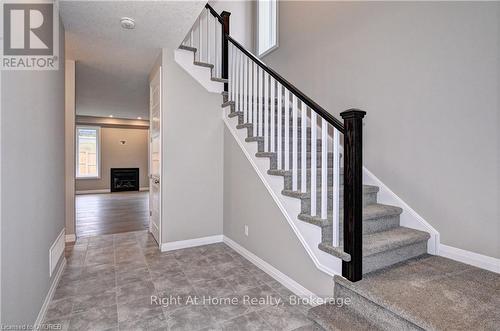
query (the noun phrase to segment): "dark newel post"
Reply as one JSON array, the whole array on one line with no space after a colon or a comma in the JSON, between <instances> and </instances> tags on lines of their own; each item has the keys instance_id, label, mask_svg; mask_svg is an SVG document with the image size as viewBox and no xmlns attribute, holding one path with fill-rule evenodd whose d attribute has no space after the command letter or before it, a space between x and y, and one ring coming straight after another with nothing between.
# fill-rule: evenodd
<instances>
[{"instance_id":1,"label":"dark newel post","mask_svg":"<svg viewBox=\"0 0 500 331\"><path fill-rule=\"evenodd\" d=\"M362 279L362 177L362 120L366 112L355 109L350 109L340 114L344 120L344 213L344 251L351 255L351 262L342 262L342 275L349 280L354 282Z\"/></svg>"},{"instance_id":2,"label":"dark newel post","mask_svg":"<svg viewBox=\"0 0 500 331\"><path fill-rule=\"evenodd\" d=\"M222 47L222 78L228 79L229 58L228 57L228 39L226 38L230 33L230 18L231 12L224 11L220 14L223 20ZM224 83L224 91L228 92L228 83Z\"/></svg>"}]
</instances>

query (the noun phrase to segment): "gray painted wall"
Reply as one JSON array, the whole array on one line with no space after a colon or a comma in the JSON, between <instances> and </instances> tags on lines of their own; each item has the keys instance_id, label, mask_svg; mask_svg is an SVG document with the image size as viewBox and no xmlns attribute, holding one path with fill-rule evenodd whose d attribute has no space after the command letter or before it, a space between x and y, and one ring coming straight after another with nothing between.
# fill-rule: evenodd
<instances>
[{"instance_id":1,"label":"gray painted wall","mask_svg":"<svg viewBox=\"0 0 500 331\"><path fill-rule=\"evenodd\" d=\"M440 232L444 244L499 258L500 215L498 210L499 192L499 159L495 152L500 150L499 133L499 58L499 2L445 2L397 3L391 2L301 2L281 1L279 9L279 48L263 60L336 116L353 106L367 111L364 129L364 165Z\"/></svg>"},{"instance_id":2,"label":"gray painted wall","mask_svg":"<svg viewBox=\"0 0 500 331\"><path fill-rule=\"evenodd\" d=\"M162 158L163 175L162 180L162 242L170 242L222 234L223 204L223 134L220 105L222 99L220 95L208 92L177 64L174 60L172 51L164 49L162 58L163 72L162 131L163 135Z\"/></svg>"},{"instance_id":3,"label":"gray painted wall","mask_svg":"<svg viewBox=\"0 0 500 331\"><path fill-rule=\"evenodd\" d=\"M320 296L333 296L333 281L331 277L318 270L260 179L229 130L225 127L224 134L224 235L228 237L284 273L309 290ZM245 237L244 228L247 224L249 228L249 235Z\"/></svg>"},{"instance_id":4,"label":"gray painted wall","mask_svg":"<svg viewBox=\"0 0 500 331\"><path fill-rule=\"evenodd\" d=\"M62 230L65 222L64 165L64 29L60 22L60 69L56 71L3 71L2 76L2 109L1 136L2 146L1 183L2 255L1 282L2 324L32 324L36 319L54 277L49 278L49 248Z\"/></svg>"}]
</instances>

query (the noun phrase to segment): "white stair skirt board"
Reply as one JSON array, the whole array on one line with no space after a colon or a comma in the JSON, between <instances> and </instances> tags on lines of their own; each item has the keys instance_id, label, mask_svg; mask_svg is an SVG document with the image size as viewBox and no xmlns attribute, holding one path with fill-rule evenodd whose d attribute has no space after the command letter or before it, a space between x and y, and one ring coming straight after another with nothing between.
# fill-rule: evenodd
<instances>
[{"instance_id":1,"label":"white stair skirt board","mask_svg":"<svg viewBox=\"0 0 500 331\"><path fill-rule=\"evenodd\" d=\"M285 196L281 194L283 186L283 178L278 176L272 176L267 174L267 169L269 169L269 159L256 157L258 142L245 143L246 134L247 130L239 130L235 128L238 122L238 117L228 118L230 107L226 107L223 112L223 120L254 169L292 228L297 237L318 269L331 276L342 273L342 260L320 250L318 246L321 241L321 228L315 225L304 222L297 218L301 211L301 200Z\"/></svg>"},{"instance_id":2,"label":"white stair skirt board","mask_svg":"<svg viewBox=\"0 0 500 331\"><path fill-rule=\"evenodd\" d=\"M215 93L221 93L224 89L224 84L220 82L212 81L211 78L211 69L207 67L198 66L193 64L194 58L194 53L190 51L178 49L174 51L174 58L177 63L191 76L203 86L207 91Z\"/></svg>"},{"instance_id":3,"label":"white stair skirt board","mask_svg":"<svg viewBox=\"0 0 500 331\"><path fill-rule=\"evenodd\" d=\"M438 255L483 269L491 271L491 272L500 273L500 259L480 254L446 245L440 243Z\"/></svg>"},{"instance_id":4,"label":"white stair skirt board","mask_svg":"<svg viewBox=\"0 0 500 331\"><path fill-rule=\"evenodd\" d=\"M194 247L205 245L222 242L224 237L221 235L213 235L215 236L210 236L192 239L172 242L164 243L161 244L161 252L166 252L185 248Z\"/></svg>"},{"instance_id":5,"label":"white stair skirt board","mask_svg":"<svg viewBox=\"0 0 500 331\"><path fill-rule=\"evenodd\" d=\"M111 190L109 189L98 189L94 190L87 190L75 191L76 196L77 195L92 194L108 193L111 193Z\"/></svg>"},{"instance_id":6,"label":"white stair skirt board","mask_svg":"<svg viewBox=\"0 0 500 331\"><path fill-rule=\"evenodd\" d=\"M391 190L373 174L363 166L363 184L378 186L379 190L377 198L378 203L396 206L402 208L403 212L400 216L400 225L406 227L430 233L430 239L428 240L427 249L429 254L437 255L440 242L440 233L434 228L422 217Z\"/></svg>"},{"instance_id":7,"label":"white stair skirt board","mask_svg":"<svg viewBox=\"0 0 500 331\"><path fill-rule=\"evenodd\" d=\"M225 243L260 269L265 272L277 281L287 288L296 295L300 297L309 299L309 302L313 302L317 303L321 302L319 297L314 293L310 291L295 281L291 278L274 267L270 264L260 258L237 243L228 237L224 235L224 243Z\"/></svg>"},{"instance_id":8,"label":"white stair skirt board","mask_svg":"<svg viewBox=\"0 0 500 331\"><path fill-rule=\"evenodd\" d=\"M65 236L65 242L75 242L76 240L76 235L74 234L68 234L66 235Z\"/></svg>"},{"instance_id":9,"label":"white stair skirt board","mask_svg":"<svg viewBox=\"0 0 500 331\"><path fill-rule=\"evenodd\" d=\"M55 275L52 283L46 296L38 315L34 324L35 329L42 329L41 326L45 318L46 313L51 300L57 287L66 265L66 260L63 256L63 258Z\"/></svg>"}]
</instances>

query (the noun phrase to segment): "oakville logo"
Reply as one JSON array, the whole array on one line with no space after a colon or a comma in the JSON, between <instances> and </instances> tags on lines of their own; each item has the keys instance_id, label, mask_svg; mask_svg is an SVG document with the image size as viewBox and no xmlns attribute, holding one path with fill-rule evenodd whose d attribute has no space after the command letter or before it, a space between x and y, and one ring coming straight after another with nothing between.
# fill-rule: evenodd
<instances>
[{"instance_id":1,"label":"oakville logo","mask_svg":"<svg viewBox=\"0 0 500 331\"><path fill-rule=\"evenodd\" d=\"M59 16L55 16L54 3L44 1L35 3L4 3L3 8L3 49L2 68L6 70L46 70L57 69L58 33L58 24Z\"/></svg>"}]
</instances>

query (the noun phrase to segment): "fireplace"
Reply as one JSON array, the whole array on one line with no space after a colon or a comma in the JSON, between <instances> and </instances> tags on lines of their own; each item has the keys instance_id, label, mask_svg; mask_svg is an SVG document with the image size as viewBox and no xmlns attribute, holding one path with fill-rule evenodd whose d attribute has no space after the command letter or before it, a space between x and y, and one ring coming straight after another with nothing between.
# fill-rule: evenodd
<instances>
[{"instance_id":1,"label":"fireplace","mask_svg":"<svg viewBox=\"0 0 500 331\"><path fill-rule=\"evenodd\" d=\"M111 192L130 191L139 191L139 168L111 168Z\"/></svg>"}]
</instances>

